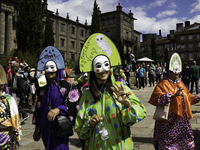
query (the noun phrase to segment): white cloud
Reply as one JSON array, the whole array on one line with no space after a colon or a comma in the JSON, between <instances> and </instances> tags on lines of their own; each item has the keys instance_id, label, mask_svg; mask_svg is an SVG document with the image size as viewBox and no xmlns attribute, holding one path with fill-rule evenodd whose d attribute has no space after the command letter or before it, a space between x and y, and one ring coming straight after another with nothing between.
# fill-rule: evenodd
<instances>
[{"instance_id":1,"label":"white cloud","mask_svg":"<svg viewBox=\"0 0 200 150\"><path fill-rule=\"evenodd\" d=\"M69 14L70 19L76 21L78 15L79 21L79 22L84 24L86 19L88 24L91 24L91 20L92 18L91 16L93 12L93 8L94 0L68 0L67 2L63 2L63 0L48 0L48 9L54 12L55 14L57 8L58 10L59 16L66 17L68 12ZM118 3L118 0L97 0L98 7L100 7L101 12L107 12L116 10L116 7Z\"/></svg>"},{"instance_id":2,"label":"white cloud","mask_svg":"<svg viewBox=\"0 0 200 150\"><path fill-rule=\"evenodd\" d=\"M163 6L164 3L168 1L166 0L156 0L149 4L149 7L153 7L154 8L158 6L161 7L159 6Z\"/></svg>"},{"instance_id":3,"label":"white cloud","mask_svg":"<svg viewBox=\"0 0 200 150\"><path fill-rule=\"evenodd\" d=\"M169 6L168 7L168 8L173 9L175 9L177 6L175 2L171 2Z\"/></svg>"},{"instance_id":4,"label":"white cloud","mask_svg":"<svg viewBox=\"0 0 200 150\"><path fill-rule=\"evenodd\" d=\"M199 19L200 21L200 15L197 15L195 16L191 19L189 19L190 23L191 24L192 24L198 21Z\"/></svg>"},{"instance_id":5,"label":"white cloud","mask_svg":"<svg viewBox=\"0 0 200 150\"><path fill-rule=\"evenodd\" d=\"M157 14L157 18L162 18L167 16L171 16L177 13L175 10L166 10L162 12L160 12Z\"/></svg>"},{"instance_id":6,"label":"white cloud","mask_svg":"<svg viewBox=\"0 0 200 150\"><path fill-rule=\"evenodd\" d=\"M159 32L160 28L162 32L162 36L167 36L165 35L169 34L169 30L176 30L176 24L179 23L183 23L187 20L188 20L192 23L197 22L197 20L200 20L200 15L195 16L191 19L185 17L179 18L173 18L169 16L176 13L175 11L167 12L165 11L159 14L165 15L165 18L163 18L149 17L146 11L147 11L147 6L143 5L145 6L139 7L123 7L123 11L128 13L130 9L134 14L134 16L137 20L134 21L134 29L144 34L147 33L154 33L159 34ZM59 15L63 17L66 17L68 12L69 13L70 19L76 21L77 15L79 18L79 22L84 24L85 23L85 19L87 19L88 24L91 24L94 0L68 0L67 2L63 2L63 0L48 0L48 9L54 12L55 13L57 8L58 9ZM97 0L97 3L102 13L113 11L115 11L118 4L119 0ZM157 0L153 2L156 4L154 5L151 4L151 7L159 6L163 5L166 1L167 0ZM172 7L172 2L171 5Z\"/></svg>"},{"instance_id":7,"label":"white cloud","mask_svg":"<svg viewBox=\"0 0 200 150\"><path fill-rule=\"evenodd\" d=\"M163 37L167 35L167 33L168 35L170 30L176 30L176 23L181 23L188 19L186 18L175 18L168 17L164 19L157 19L154 17L148 17L146 12L145 10L147 9L140 7L133 7L125 9L130 10L134 13L134 16L137 20L134 21L134 29L144 34L149 33L156 33L157 35L159 34L159 30L161 30L162 34Z\"/></svg>"},{"instance_id":8,"label":"white cloud","mask_svg":"<svg viewBox=\"0 0 200 150\"><path fill-rule=\"evenodd\" d=\"M200 0L198 0L190 6L192 6L191 12L190 10L190 13L199 12L200 10Z\"/></svg>"}]
</instances>

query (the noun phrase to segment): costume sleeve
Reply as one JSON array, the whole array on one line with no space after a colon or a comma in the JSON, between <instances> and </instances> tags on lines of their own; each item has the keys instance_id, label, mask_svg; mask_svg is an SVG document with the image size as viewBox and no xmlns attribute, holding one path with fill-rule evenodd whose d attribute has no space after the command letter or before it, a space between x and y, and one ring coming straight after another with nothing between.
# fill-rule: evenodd
<instances>
[{"instance_id":1,"label":"costume sleeve","mask_svg":"<svg viewBox=\"0 0 200 150\"><path fill-rule=\"evenodd\" d=\"M59 111L60 109L60 114L62 115L66 115L68 111L67 110L66 106L65 105L61 105L59 106L58 107Z\"/></svg>"},{"instance_id":2,"label":"costume sleeve","mask_svg":"<svg viewBox=\"0 0 200 150\"><path fill-rule=\"evenodd\" d=\"M171 96L173 95L170 93L166 93L168 94L161 95L158 99L158 104L161 105L166 105L166 104L171 102L173 100Z\"/></svg>"},{"instance_id":3,"label":"costume sleeve","mask_svg":"<svg viewBox=\"0 0 200 150\"><path fill-rule=\"evenodd\" d=\"M200 98L198 94L194 95L193 95L190 93L189 92L188 98L190 101L191 106L192 105L198 103L200 100Z\"/></svg>"},{"instance_id":4,"label":"costume sleeve","mask_svg":"<svg viewBox=\"0 0 200 150\"><path fill-rule=\"evenodd\" d=\"M172 100L171 98L172 94L168 92L163 91L162 86L160 81L156 86L151 96L149 101L148 102L155 106L160 105L165 105L167 103L171 102Z\"/></svg>"},{"instance_id":5,"label":"costume sleeve","mask_svg":"<svg viewBox=\"0 0 200 150\"><path fill-rule=\"evenodd\" d=\"M143 104L138 98L130 89L129 87L125 86L121 83L119 84L121 84L125 87L126 91L129 95L129 99L132 104L131 107L127 108L126 107L122 105L121 114L121 119L124 125L126 125L130 126L140 121L146 117L146 112L145 108Z\"/></svg>"},{"instance_id":6,"label":"costume sleeve","mask_svg":"<svg viewBox=\"0 0 200 150\"><path fill-rule=\"evenodd\" d=\"M90 102L86 103L88 97L88 100L91 95L88 91L87 89L83 94L80 100L78 112L76 118L75 126L75 130L80 138L84 140L88 139L91 136L92 132L93 129L88 127L87 125L87 121L91 118L91 116L88 112L92 109L90 108L93 106L88 103ZM91 101L90 103L92 103Z\"/></svg>"}]
</instances>

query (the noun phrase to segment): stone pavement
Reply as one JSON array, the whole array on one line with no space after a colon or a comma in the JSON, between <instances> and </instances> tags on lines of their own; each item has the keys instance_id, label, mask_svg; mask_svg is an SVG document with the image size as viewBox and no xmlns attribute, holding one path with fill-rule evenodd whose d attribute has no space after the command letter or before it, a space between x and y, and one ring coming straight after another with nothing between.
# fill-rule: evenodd
<instances>
[{"instance_id":1,"label":"stone pavement","mask_svg":"<svg viewBox=\"0 0 200 150\"><path fill-rule=\"evenodd\" d=\"M146 86L144 90L143 89L139 90L135 88L133 91L138 98L143 102L145 107L146 107L147 115L145 119L144 119L140 122L136 124L131 127L131 131L133 136L134 146L136 150L154 150L154 148L152 144L153 139L154 120L152 119L155 109L155 107L149 104L148 105L148 101L154 88L155 87L150 87ZM35 142L32 137L34 129L34 125L31 124L32 117L32 113L30 111L28 120L25 121L25 125L22 126L23 135L21 140L20 143L21 146L17 149L20 150L43 150L45 149L41 139L39 142ZM200 104L195 104L192 108L193 116L195 116L191 120L192 127L195 138L195 142L197 149L200 149L200 142L199 144L200 136ZM70 144L69 146L70 150L81 150L80 145L80 143L77 135L74 131L74 135L69 138ZM29 108L24 110L29 111Z\"/></svg>"}]
</instances>

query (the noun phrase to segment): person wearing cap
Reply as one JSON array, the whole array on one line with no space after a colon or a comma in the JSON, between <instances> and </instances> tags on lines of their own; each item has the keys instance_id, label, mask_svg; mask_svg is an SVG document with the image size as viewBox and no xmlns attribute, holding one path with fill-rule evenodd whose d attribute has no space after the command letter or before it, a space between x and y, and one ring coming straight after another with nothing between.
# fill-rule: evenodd
<instances>
[{"instance_id":1,"label":"person wearing cap","mask_svg":"<svg viewBox=\"0 0 200 150\"><path fill-rule=\"evenodd\" d=\"M53 46L49 46L44 49L40 55L39 60L37 64L37 71L45 71L45 75L47 82L45 85L41 84L39 88L36 89L37 100L32 122L35 126L35 130L33 134L33 138L35 141L39 141L41 137L46 150L69 150L68 141L69 143L69 137L56 138L55 133L53 129L53 122L57 115L67 116L68 115L71 121L74 123L76 114L76 103L79 98L78 92L73 85L65 80L63 75L65 67L64 60L60 52Z\"/></svg>"},{"instance_id":2,"label":"person wearing cap","mask_svg":"<svg viewBox=\"0 0 200 150\"><path fill-rule=\"evenodd\" d=\"M169 110L168 120L164 121L155 121L154 132L153 143L156 150L167 149L174 149L181 150L179 149L190 150L194 150L195 146L193 132L191 127L190 120L193 116L190 107L194 104L199 102L199 95L192 95L187 88L183 82L179 80L179 76L182 69L181 59L177 53L174 53L170 60L169 67L166 67L167 71L163 78L156 86L150 98L149 103L155 106L159 105L163 106L170 103Z\"/></svg>"},{"instance_id":3,"label":"person wearing cap","mask_svg":"<svg viewBox=\"0 0 200 150\"><path fill-rule=\"evenodd\" d=\"M16 150L17 148L16 144L20 141L21 132L21 128L19 116L19 113L16 101L15 100L10 94L9 96L8 83L6 78L6 74L2 66L0 65L0 107L0 149L2 150L9 149Z\"/></svg>"},{"instance_id":4,"label":"person wearing cap","mask_svg":"<svg viewBox=\"0 0 200 150\"><path fill-rule=\"evenodd\" d=\"M80 138L85 141L84 149L87 150L95 149L108 150L114 150L129 149L133 150L133 141L130 128L133 124L138 122L145 118L146 112L143 104L135 95L128 86L125 85L121 82L115 81L113 70L112 66L116 66L121 65L121 61L120 56L117 49L112 41L106 36L100 33L96 33L91 35L85 43L81 52L79 63L81 73L82 72L88 72L88 83L89 89L84 91L80 100L79 105L79 109L76 118L75 130ZM102 130L98 127L100 122L106 130ZM90 60L86 58L90 58Z\"/></svg>"}]
</instances>

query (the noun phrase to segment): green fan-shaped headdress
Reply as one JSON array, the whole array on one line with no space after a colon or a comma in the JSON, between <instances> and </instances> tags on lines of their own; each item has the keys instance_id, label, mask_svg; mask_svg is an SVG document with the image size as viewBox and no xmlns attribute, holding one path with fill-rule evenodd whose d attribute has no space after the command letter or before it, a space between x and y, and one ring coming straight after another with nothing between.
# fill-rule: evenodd
<instances>
[{"instance_id":1,"label":"green fan-shaped headdress","mask_svg":"<svg viewBox=\"0 0 200 150\"><path fill-rule=\"evenodd\" d=\"M114 43L105 35L101 33L94 33L96 34L92 34L86 41L81 51L79 62L79 67L81 72L88 72L93 71L92 64L94 58L99 55L103 55L107 56L110 61L111 66L116 66L121 65L121 59L118 51Z\"/></svg>"}]
</instances>

